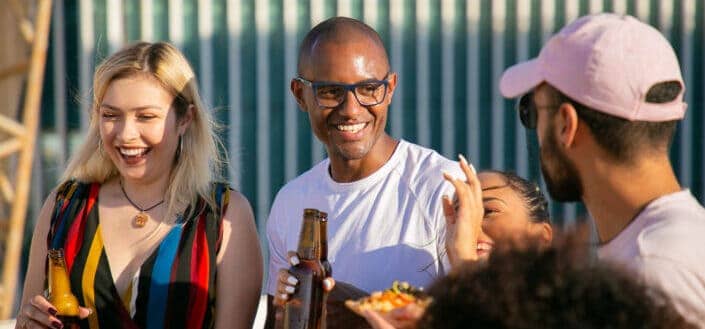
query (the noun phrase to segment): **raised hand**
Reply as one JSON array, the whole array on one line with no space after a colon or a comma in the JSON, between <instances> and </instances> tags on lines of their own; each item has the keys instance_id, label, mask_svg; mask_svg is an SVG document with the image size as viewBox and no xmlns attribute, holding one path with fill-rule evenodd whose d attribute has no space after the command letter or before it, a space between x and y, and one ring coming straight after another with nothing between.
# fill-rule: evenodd
<instances>
[{"instance_id":1,"label":"raised hand","mask_svg":"<svg viewBox=\"0 0 705 329\"><path fill-rule=\"evenodd\" d=\"M482 220L484 212L481 186L474 169L462 155L459 155L459 164L461 169L465 175L465 180L454 177L445 171L443 174L445 179L455 186L455 197L452 202L449 196L443 196L443 206L446 219L446 250L448 254L451 265L454 266L465 261L475 261L478 259L477 250L477 242L478 238L481 233L482 224Z\"/></svg>"}]
</instances>

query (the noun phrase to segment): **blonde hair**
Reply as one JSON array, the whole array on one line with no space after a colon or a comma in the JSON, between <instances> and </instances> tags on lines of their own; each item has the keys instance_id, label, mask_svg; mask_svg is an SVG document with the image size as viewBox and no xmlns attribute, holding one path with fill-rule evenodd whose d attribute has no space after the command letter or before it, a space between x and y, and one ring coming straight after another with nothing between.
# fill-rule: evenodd
<instances>
[{"instance_id":1,"label":"blonde hair","mask_svg":"<svg viewBox=\"0 0 705 329\"><path fill-rule=\"evenodd\" d=\"M210 192L212 180L222 180L221 173L225 161L220 151L222 145L215 132L216 126L209 112L204 106L200 98L194 72L183 54L171 44L162 42L154 43L141 42L125 48L112 55L99 65L94 75L92 104L88 131L84 142L72 157L62 177L62 181L74 180L103 183L119 175L117 168L110 158L103 154L99 128L99 108L108 86L115 80L141 75L146 75L158 81L164 89L175 96L173 108L179 121L188 111L189 106L193 107L191 123L182 136L182 147L170 173L170 183L166 192L167 209L166 218L173 218L179 210L201 197L213 207L216 205ZM187 218L193 213L199 210L192 207L189 214L183 214Z\"/></svg>"}]
</instances>

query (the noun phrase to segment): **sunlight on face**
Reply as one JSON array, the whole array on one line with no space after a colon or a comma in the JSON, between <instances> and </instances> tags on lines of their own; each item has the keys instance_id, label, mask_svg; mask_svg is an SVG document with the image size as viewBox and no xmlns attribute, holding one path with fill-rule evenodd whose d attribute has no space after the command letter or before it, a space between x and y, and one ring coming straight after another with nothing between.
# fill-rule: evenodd
<instances>
[{"instance_id":1,"label":"sunlight on face","mask_svg":"<svg viewBox=\"0 0 705 329\"><path fill-rule=\"evenodd\" d=\"M528 241L534 241L541 230L540 226L545 224L532 222L525 201L520 194L509 185L507 180L503 175L493 172L482 172L477 175L483 192L483 205L485 209L482 226L482 233L478 239L478 256L486 258L496 243L512 243L512 246L523 246Z\"/></svg>"},{"instance_id":2,"label":"sunlight on face","mask_svg":"<svg viewBox=\"0 0 705 329\"><path fill-rule=\"evenodd\" d=\"M171 109L174 97L155 80L148 76L137 75L112 81L106 90L98 111L100 118L100 133L106 155L110 157L120 173L124 178L129 179L152 181L158 179L171 170L178 142L178 137L183 129L177 125L175 111Z\"/></svg>"}]
</instances>

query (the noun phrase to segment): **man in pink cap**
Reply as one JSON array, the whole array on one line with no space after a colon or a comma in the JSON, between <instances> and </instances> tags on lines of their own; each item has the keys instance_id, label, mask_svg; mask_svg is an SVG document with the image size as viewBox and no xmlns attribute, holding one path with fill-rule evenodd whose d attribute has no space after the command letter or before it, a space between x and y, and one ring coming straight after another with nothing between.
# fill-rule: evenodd
<instances>
[{"instance_id":1,"label":"man in pink cap","mask_svg":"<svg viewBox=\"0 0 705 329\"><path fill-rule=\"evenodd\" d=\"M553 198L560 201L583 201L595 222L600 242L598 253L600 259L624 266L643 279L658 286L671 296L680 312L695 323L705 326L705 210L687 189L681 188L671 165L668 152L678 121L684 117L686 105L683 101L684 85L676 55L669 43L657 30L632 17L612 14L599 14L582 17L565 27L547 42L537 58L515 65L504 72L500 82L500 92L507 98L521 97L518 108L522 123L529 129L536 129L540 146L541 169L549 191Z\"/></svg>"}]
</instances>

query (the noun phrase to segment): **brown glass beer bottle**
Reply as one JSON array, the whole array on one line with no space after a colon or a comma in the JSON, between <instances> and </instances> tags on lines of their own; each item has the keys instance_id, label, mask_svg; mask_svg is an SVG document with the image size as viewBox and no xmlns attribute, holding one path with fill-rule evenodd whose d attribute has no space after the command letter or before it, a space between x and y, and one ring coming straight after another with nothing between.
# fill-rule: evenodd
<instances>
[{"instance_id":1,"label":"brown glass beer bottle","mask_svg":"<svg viewBox=\"0 0 705 329\"><path fill-rule=\"evenodd\" d=\"M304 209L303 220L297 252L300 261L299 265L290 267L289 272L298 279L298 285L295 292L284 306L284 329L321 329L324 325L322 319L325 313L324 294L322 283L325 276L325 270L321 262L321 237L320 222L318 218L318 211L314 209Z\"/></svg>"},{"instance_id":2,"label":"brown glass beer bottle","mask_svg":"<svg viewBox=\"0 0 705 329\"><path fill-rule=\"evenodd\" d=\"M332 268L330 263L328 260L328 253L327 232L327 228L328 216L326 212L320 211L319 212L320 225L321 245L321 262L325 270L325 277L332 277Z\"/></svg>"},{"instance_id":3,"label":"brown glass beer bottle","mask_svg":"<svg viewBox=\"0 0 705 329\"><path fill-rule=\"evenodd\" d=\"M61 322L64 328L80 328L79 309L79 304L77 298L71 293L70 282L62 249L50 249L48 252L48 301L56 308L57 312L56 316Z\"/></svg>"}]
</instances>

